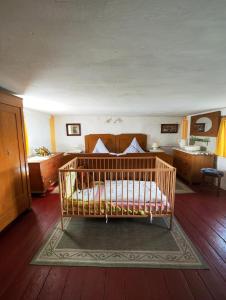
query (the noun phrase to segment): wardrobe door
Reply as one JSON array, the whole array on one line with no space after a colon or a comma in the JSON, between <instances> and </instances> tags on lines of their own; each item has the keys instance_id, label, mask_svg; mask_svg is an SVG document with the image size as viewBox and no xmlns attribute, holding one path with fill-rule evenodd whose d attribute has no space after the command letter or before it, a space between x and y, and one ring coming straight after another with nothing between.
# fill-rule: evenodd
<instances>
[{"instance_id":1,"label":"wardrobe door","mask_svg":"<svg viewBox=\"0 0 226 300\"><path fill-rule=\"evenodd\" d=\"M0 103L0 231L13 220L22 212L30 206L30 201L27 178L27 169L23 133L22 108Z\"/></svg>"}]
</instances>

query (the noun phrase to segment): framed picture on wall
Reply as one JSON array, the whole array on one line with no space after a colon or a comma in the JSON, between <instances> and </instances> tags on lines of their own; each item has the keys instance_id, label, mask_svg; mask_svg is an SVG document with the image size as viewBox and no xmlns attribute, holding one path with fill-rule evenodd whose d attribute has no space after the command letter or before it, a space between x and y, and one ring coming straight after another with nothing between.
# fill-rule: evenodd
<instances>
[{"instance_id":1,"label":"framed picture on wall","mask_svg":"<svg viewBox=\"0 0 226 300\"><path fill-rule=\"evenodd\" d=\"M177 133L178 131L178 124L161 124L161 133Z\"/></svg>"},{"instance_id":2,"label":"framed picture on wall","mask_svg":"<svg viewBox=\"0 0 226 300\"><path fill-rule=\"evenodd\" d=\"M66 126L66 130L67 136L81 136L81 124L79 123L67 123Z\"/></svg>"}]
</instances>

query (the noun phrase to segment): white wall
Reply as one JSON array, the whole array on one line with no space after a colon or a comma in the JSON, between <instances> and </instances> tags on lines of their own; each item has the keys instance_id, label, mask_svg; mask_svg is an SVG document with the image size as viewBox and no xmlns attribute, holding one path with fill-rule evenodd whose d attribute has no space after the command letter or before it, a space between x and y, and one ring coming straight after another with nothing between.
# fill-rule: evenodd
<instances>
[{"instance_id":1,"label":"white wall","mask_svg":"<svg viewBox=\"0 0 226 300\"><path fill-rule=\"evenodd\" d=\"M95 133L110 133L114 134L127 133L143 133L148 135L148 147L150 147L153 142L157 142L161 145L173 145L177 144L180 133L174 134L161 134L161 123L181 123L181 117L121 117L119 118L123 121L114 123L114 122L118 117L112 117L113 120L108 123L106 121L111 118L107 116L85 116L67 115L61 116L55 116L56 142L57 151L69 151L76 147L80 147L84 150L84 135ZM66 135L66 123L81 123L82 136L76 137ZM180 125L179 130L180 132Z\"/></svg>"},{"instance_id":2,"label":"white wall","mask_svg":"<svg viewBox=\"0 0 226 300\"><path fill-rule=\"evenodd\" d=\"M51 148L50 137L50 123L49 125L50 114L45 113L27 109L24 109L24 115L27 128L29 143L30 150L30 154L32 154L32 150L38 147L43 146L47 147L49 149Z\"/></svg>"}]
</instances>

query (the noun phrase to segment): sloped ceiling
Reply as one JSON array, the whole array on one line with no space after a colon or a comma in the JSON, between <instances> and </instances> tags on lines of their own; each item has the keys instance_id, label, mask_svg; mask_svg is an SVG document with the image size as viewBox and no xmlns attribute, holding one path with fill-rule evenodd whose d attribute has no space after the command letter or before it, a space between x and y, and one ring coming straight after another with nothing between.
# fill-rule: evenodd
<instances>
[{"instance_id":1,"label":"sloped ceiling","mask_svg":"<svg viewBox=\"0 0 226 300\"><path fill-rule=\"evenodd\" d=\"M145 115L181 115L226 107L226 0L91 0L7 0L0 3L0 85L25 98L25 106L53 113Z\"/></svg>"}]
</instances>

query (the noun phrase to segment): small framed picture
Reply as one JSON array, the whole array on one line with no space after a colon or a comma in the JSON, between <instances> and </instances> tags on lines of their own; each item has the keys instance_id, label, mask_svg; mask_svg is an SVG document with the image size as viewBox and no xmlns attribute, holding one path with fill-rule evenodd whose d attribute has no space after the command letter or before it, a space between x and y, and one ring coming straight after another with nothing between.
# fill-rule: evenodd
<instances>
[{"instance_id":1,"label":"small framed picture","mask_svg":"<svg viewBox=\"0 0 226 300\"><path fill-rule=\"evenodd\" d=\"M161 133L177 133L178 131L178 124L161 124Z\"/></svg>"},{"instance_id":2,"label":"small framed picture","mask_svg":"<svg viewBox=\"0 0 226 300\"><path fill-rule=\"evenodd\" d=\"M199 132L205 132L205 125L207 124L203 123L195 123L194 126L195 130L197 130Z\"/></svg>"},{"instance_id":3,"label":"small framed picture","mask_svg":"<svg viewBox=\"0 0 226 300\"><path fill-rule=\"evenodd\" d=\"M81 136L81 124L77 123L68 123L67 122L66 127L67 136Z\"/></svg>"}]
</instances>

